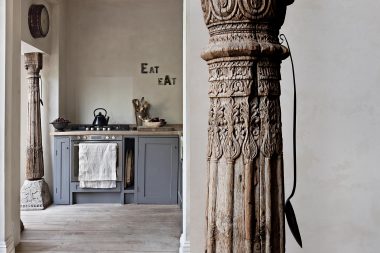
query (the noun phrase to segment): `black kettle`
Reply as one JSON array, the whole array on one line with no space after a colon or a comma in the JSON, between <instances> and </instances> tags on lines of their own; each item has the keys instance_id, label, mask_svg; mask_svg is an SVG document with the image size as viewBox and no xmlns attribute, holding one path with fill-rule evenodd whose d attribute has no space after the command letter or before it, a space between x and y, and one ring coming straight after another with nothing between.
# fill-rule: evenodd
<instances>
[{"instance_id":1,"label":"black kettle","mask_svg":"<svg viewBox=\"0 0 380 253\"><path fill-rule=\"evenodd\" d=\"M98 108L94 110L94 117L95 117L93 122L93 126L100 126L98 127L106 126L108 125L109 117L105 117L107 116L107 111L103 108ZM105 115L104 115L100 112L99 111L97 115L96 112L97 111L99 110L103 110L105 113Z\"/></svg>"}]
</instances>

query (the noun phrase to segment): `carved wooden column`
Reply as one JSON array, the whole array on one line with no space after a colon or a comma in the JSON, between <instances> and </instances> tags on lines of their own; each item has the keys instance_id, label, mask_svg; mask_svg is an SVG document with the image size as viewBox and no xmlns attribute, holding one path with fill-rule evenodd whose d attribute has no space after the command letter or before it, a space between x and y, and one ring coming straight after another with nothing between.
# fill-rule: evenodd
<instances>
[{"instance_id":1,"label":"carved wooden column","mask_svg":"<svg viewBox=\"0 0 380 253\"><path fill-rule=\"evenodd\" d=\"M287 5L291 4L292 0L201 0L205 21L210 35L209 44L201 57L208 62L209 70L209 92L210 102L208 140L208 174L207 223L207 239L206 252L211 253L251 252L256 253L281 253L285 252L284 225L284 194L280 97L280 64L288 55L288 49L279 44L279 30L284 21Z\"/></svg>"},{"instance_id":2,"label":"carved wooden column","mask_svg":"<svg viewBox=\"0 0 380 253\"><path fill-rule=\"evenodd\" d=\"M27 129L26 168L25 172L26 178L21 190L21 210L28 210L43 209L49 205L51 201L49 190L47 184L43 179L44 173L43 151L42 144L41 118L40 103L39 75L43 62L42 53L25 53L25 67L27 71L28 95L28 103L27 120L28 124Z\"/></svg>"}]
</instances>

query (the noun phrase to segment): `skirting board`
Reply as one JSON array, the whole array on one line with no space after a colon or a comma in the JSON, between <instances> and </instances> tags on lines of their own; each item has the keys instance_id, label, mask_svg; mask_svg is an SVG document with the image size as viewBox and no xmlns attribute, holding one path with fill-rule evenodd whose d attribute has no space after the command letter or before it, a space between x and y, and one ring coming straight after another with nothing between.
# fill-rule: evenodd
<instances>
[{"instance_id":1,"label":"skirting board","mask_svg":"<svg viewBox=\"0 0 380 253\"><path fill-rule=\"evenodd\" d=\"M180 244L179 253L190 253L190 242L186 240L185 241L184 234L182 234L180 240Z\"/></svg>"},{"instance_id":2,"label":"skirting board","mask_svg":"<svg viewBox=\"0 0 380 253\"><path fill-rule=\"evenodd\" d=\"M0 241L0 253L15 253L15 249L13 237L11 236L5 241Z\"/></svg>"}]
</instances>

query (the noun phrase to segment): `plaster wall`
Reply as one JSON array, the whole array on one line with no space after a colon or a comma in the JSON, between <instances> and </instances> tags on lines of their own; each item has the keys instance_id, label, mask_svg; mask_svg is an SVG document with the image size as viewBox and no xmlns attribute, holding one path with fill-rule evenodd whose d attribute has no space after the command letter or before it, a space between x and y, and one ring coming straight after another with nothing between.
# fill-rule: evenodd
<instances>
[{"instance_id":1,"label":"plaster wall","mask_svg":"<svg viewBox=\"0 0 380 253\"><path fill-rule=\"evenodd\" d=\"M43 53L43 68L40 73L42 81L42 99L44 104L41 108L41 117L42 137L44 153L44 163L45 173L44 180L48 183L51 193L53 193L53 174L54 144L53 140L48 133L54 129L48 123L58 117L60 100L59 101L60 84L62 83L63 67L62 58L64 58L63 48L62 29L64 32L64 19L63 19L65 8L64 1L57 1L51 2L34 0L22 2L22 9L28 9L30 5L36 3L48 6L50 17L50 29L47 37L43 38L24 40L24 44L28 41L32 47L22 46L21 67L21 120L20 143L21 147L20 162L20 183L23 184L25 177L26 150L27 116L28 96L28 88L26 78L27 77L24 65L24 53L40 51ZM21 27L22 35L30 35L29 30L27 25L23 24ZM27 24L27 20L20 20ZM48 53L45 51L48 47Z\"/></svg>"},{"instance_id":2,"label":"plaster wall","mask_svg":"<svg viewBox=\"0 0 380 253\"><path fill-rule=\"evenodd\" d=\"M288 235L288 252L342 252L351 253L360 251L370 253L378 252L380 202L378 200L380 189L378 185L380 178L379 165L377 159L380 149L378 142L380 138L380 109L378 95L380 91L380 67L379 63L380 53L377 49L380 45L380 36L378 32L380 20L378 13L380 3L367 0L361 1L308 1L295 1L289 10L284 31L291 41L297 74L299 104L298 108L298 150L299 184L294 203L302 228L305 245L303 250L299 249ZM291 184L291 169L292 163L290 158L291 120L291 75L290 65L288 61L283 68L283 91L285 155L285 165L287 169L287 182Z\"/></svg>"},{"instance_id":3,"label":"plaster wall","mask_svg":"<svg viewBox=\"0 0 380 253\"><path fill-rule=\"evenodd\" d=\"M182 171L183 171L182 182L183 183L182 188L183 205L182 206L182 233L180 239L180 244L179 253L185 253L190 252L190 186L190 161L189 157L190 153L190 141L191 143L189 124L188 120L189 110L188 95L187 95L190 90L189 85L187 85L187 77L188 73L187 69L187 57L189 53L187 45L188 38L187 37L187 32L189 16L186 14L189 9L189 1L183 1L183 50L183 78L184 82L183 91L183 115L186 115L183 118L183 135L182 139L183 143L183 148L182 152L183 156Z\"/></svg>"},{"instance_id":4,"label":"plaster wall","mask_svg":"<svg viewBox=\"0 0 380 253\"><path fill-rule=\"evenodd\" d=\"M20 40L21 36L20 25L20 8L21 2L18 0L8 0L4 1L0 1L0 252L14 252L14 245L19 242L20 225L19 221L20 217L19 206L19 158L19 130L20 120L19 116L20 104L20 71L19 67L20 57Z\"/></svg>"},{"instance_id":5,"label":"plaster wall","mask_svg":"<svg viewBox=\"0 0 380 253\"><path fill-rule=\"evenodd\" d=\"M207 47L208 39L208 33L202 17L200 1L187 0L187 18L186 31L187 35L186 60L186 110L186 145L187 159L186 164L189 171L190 183L189 189L190 195L190 244L191 252L204 252L203 247L205 243L204 238L204 232L205 226L204 221L206 198L206 154L208 115L209 104L208 101L208 68L206 63L200 57L203 48Z\"/></svg>"},{"instance_id":6,"label":"plaster wall","mask_svg":"<svg viewBox=\"0 0 380 253\"><path fill-rule=\"evenodd\" d=\"M378 200L380 175L377 158L380 151L378 143L380 136L380 109L378 95L380 91L380 76L379 53L380 37L378 31L380 2L366 1L341 0L331 1L326 0L316 1L297 1L288 8L287 18L283 28L290 42L295 62L298 87L298 132L297 136L298 158L298 186L296 194L292 201L297 215L305 247L300 250L287 229L287 252L297 253L302 252L314 253L327 252L336 253L341 252L350 253L359 252L374 253L378 252L380 202ZM191 252L203 252L204 240L204 223L206 188L206 166L207 114L208 109L207 86L208 73L206 65L199 56L201 51L207 44L208 35L203 23L200 2L189 0L187 32L187 94L189 110L186 114L190 135L189 152L191 223L190 228ZM288 59L282 66L282 95L283 129L285 164L286 197L290 194L292 182L292 84L290 64Z\"/></svg>"},{"instance_id":7,"label":"plaster wall","mask_svg":"<svg viewBox=\"0 0 380 253\"><path fill-rule=\"evenodd\" d=\"M6 223L7 209L5 208L5 204L7 197L6 188L7 190L7 185L6 185L8 170L6 170L5 153L6 144L5 137L5 98L6 78L5 79L6 68L6 8L7 6L5 1L1 1L0 4L0 78L0 96L1 100L0 107L0 119L2 123L0 125L0 190L0 203L5 203L0 206L0 240L2 251L5 251L5 244L7 236L7 228Z\"/></svg>"},{"instance_id":8,"label":"plaster wall","mask_svg":"<svg viewBox=\"0 0 380 253\"><path fill-rule=\"evenodd\" d=\"M68 0L67 12L70 17L67 21L67 34L66 38L67 48L66 74L65 93L61 95L65 102L63 107L62 114L73 122L91 124L94 118L93 113L94 109L101 107L107 109L110 117L110 123L135 123L134 112L131 99L145 97L151 104L150 116L164 118L170 123L182 123L182 2L177 0L139 0ZM141 74L141 63L147 63L151 66L159 66L158 73ZM166 75L176 78L175 85L158 85L158 78L164 78Z\"/></svg>"}]
</instances>

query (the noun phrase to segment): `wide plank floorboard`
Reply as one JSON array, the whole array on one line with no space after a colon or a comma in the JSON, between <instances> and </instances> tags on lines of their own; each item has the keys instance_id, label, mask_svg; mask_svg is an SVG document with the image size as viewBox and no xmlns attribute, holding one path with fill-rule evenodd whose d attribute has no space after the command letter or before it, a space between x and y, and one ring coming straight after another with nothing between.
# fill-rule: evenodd
<instances>
[{"instance_id":1,"label":"wide plank floorboard","mask_svg":"<svg viewBox=\"0 0 380 253\"><path fill-rule=\"evenodd\" d=\"M179 239L181 231L181 210L176 206L150 205L129 205L107 204L81 204L68 206L64 205L51 206L45 210L39 211L21 211L21 218L25 225L25 229L21 236L21 243L16 247L16 252L24 253L25 252L31 253L38 252L43 253L52 252L56 253L71 252L108 252L106 253L119 252L137 253L146 252L178 252L179 246Z\"/></svg>"}]
</instances>

